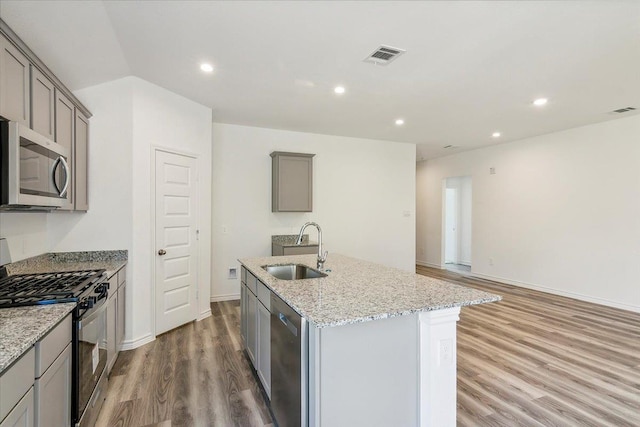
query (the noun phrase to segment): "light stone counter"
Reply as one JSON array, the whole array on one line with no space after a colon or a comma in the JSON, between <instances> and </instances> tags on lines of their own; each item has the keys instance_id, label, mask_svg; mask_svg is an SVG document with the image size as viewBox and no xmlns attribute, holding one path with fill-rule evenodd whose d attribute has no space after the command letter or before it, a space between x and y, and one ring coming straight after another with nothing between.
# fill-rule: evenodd
<instances>
[{"instance_id":1,"label":"light stone counter","mask_svg":"<svg viewBox=\"0 0 640 427\"><path fill-rule=\"evenodd\" d=\"M269 265L297 263L316 268L316 255L303 255L239 259L240 263L244 266L302 316L319 328L357 323L418 313L493 302L501 300L500 296L431 278L334 253L329 255L325 265L327 277L321 278L289 281L277 279L265 271L262 266Z\"/></svg>"},{"instance_id":2,"label":"light stone counter","mask_svg":"<svg viewBox=\"0 0 640 427\"><path fill-rule=\"evenodd\" d=\"M48 253L6 265L8 275L43 273L88 270L94 270L105 269L109 278L127 263L128 252L125 250L117 250L113 251L97 251Z\"/></svg>"},{"instance_id":3,"label":"light stone counter","mask_svg":"<svg viewBox=\"0 0 640 427\"><path fill-rule=\"evenodd\" d=\"M76 303L63 303L61 304L31 306L0 309L0 374L63 319L75 309Z\"/></svg>"}]
</instances>

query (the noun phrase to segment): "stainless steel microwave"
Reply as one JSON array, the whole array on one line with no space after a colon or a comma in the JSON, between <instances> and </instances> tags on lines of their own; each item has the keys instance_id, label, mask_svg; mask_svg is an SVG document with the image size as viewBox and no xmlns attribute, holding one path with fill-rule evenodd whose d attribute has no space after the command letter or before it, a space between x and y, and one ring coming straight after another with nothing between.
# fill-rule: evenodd
<instances>
[{"instance_id":1,"label":"stainless steel microwave","mask_svg":"<svg viewBox=\"0 0 640 427\"><path fill-rule=\"evenodd\" d=\"M15 209L32 209L49 210L61 207L66 201L71 180L71 171L67 161L69 154L67 149L19 123L2 121L0 125L0 209L6 210Z\"/></svg>"}]
</instances>

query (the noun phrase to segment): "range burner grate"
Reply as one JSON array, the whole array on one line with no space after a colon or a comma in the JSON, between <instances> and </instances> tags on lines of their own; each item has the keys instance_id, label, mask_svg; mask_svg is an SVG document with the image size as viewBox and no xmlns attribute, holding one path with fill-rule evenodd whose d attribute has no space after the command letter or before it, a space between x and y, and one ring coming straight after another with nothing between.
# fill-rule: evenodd
<instances>
[{"instance_id":1,"label":"range burner grate","mask_svg":"<svg viewBox=\"0 0 640 427\"><path fill-rule=\"evenodd\" d=\"M0 279L0 308L68 302L77 302L81 294L102 277L105 270L84 270L80 271L13 275Z\"/></svg>"}]
</instances>

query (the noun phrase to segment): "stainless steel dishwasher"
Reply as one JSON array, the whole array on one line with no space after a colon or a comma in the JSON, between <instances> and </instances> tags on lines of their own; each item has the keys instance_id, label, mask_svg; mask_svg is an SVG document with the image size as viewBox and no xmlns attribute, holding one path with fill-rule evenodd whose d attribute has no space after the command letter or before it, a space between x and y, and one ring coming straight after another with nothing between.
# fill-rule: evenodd
<instances>
[{"instance_id":1,"label":"stainless steel dishwasher","mask_svg":"<svg viewBox=\"0 0 640 427\"><path fill-rule=\"evenodd\" d=\"M279 427L308 427L308 338L307 321L298 314L281 299L272 292L270 302L271 318L270 322L271 332L271 407Z\"/></svg>"}]
</instances>

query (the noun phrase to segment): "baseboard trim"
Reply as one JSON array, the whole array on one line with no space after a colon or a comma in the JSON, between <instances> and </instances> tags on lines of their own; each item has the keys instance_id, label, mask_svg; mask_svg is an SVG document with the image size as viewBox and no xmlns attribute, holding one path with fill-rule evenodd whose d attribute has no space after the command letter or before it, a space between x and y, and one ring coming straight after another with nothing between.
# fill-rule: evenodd
<instances>
[{"instance_id":1,"label":"baseboard trim","mask_svg":"<svg viewBox=\"0 0 640 427\"><path fill-rule=\"evenodd\" d=\"M144 336L133 340L125 340L121 346L119 350L130 350L134 349L151 342L155 340L155 336L152 334L148 334Z\"/></svg>"},{"instance_id":2,"label":"baseboard trim","mask_svg":"<svg viewBox=\"0 0 640 427\"><path fill-rule=\"evenodd\" d=\"M551 294L575 299L587 302L606 306L638 313L640 313L640 306L636 306L582 294L573 292L569 292L534 284L504 278L475 272L471 272L471 276L503 283L515 286L539 291Z\"/></svg>"},{"instance_id":3,"label":"baseboard trim","mask_svg":"<svg viewBox=\"0 0 640 427\"><path fill-rule=\"evenodd\" d=\"M203 313L202 311L197 319L197 321L201 321L213 315L212 314L210 307L209 309L204 311Z\"/></svg>"},{"instance_id":4,"label":"baseboard trim","mask_svg":"<svg viewBox=\"0 0 640 427\"><path fill-rule=\"evenodd\" d=\"M240 295L239 293L235 293L233 294L224 294L212 296L210 298L210 302L219 302L224 301L235 300L240 299Z\"/></svg>"},{"instance_id":5,"label":"baseboard trim","mask_svg":"<svg viewBox=\"0 0 640 427\"><path fill-rule=\"evenodd\" d=\"M442 266L438 264L432 263L425 261L416 260L416 264L421 266L435 268L439 269L443 269L443 266Z\"/></svg>"}]
</instances>

